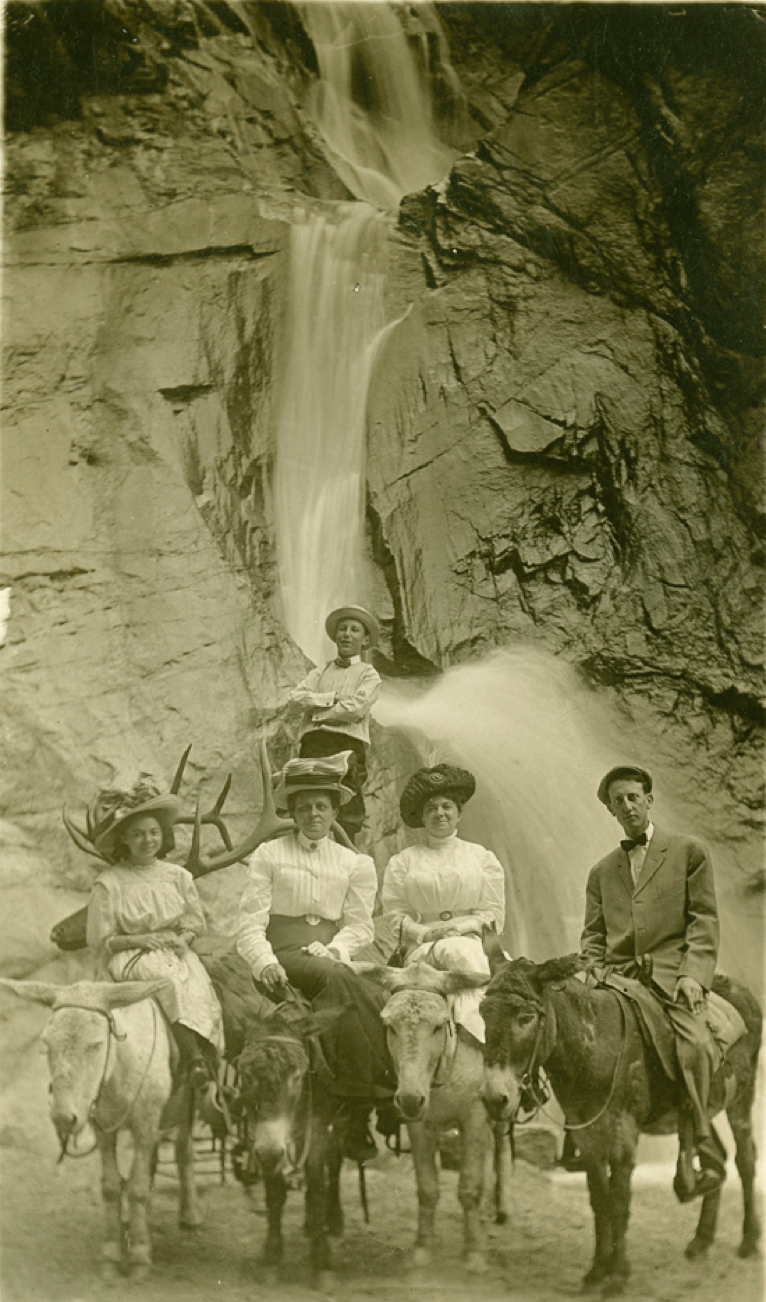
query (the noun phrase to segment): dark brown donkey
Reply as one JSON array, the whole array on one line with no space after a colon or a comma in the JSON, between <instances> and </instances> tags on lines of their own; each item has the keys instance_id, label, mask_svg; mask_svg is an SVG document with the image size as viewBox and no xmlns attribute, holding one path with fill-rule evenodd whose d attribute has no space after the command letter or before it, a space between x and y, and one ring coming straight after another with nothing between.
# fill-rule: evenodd
<instances>
[{"instance_id":1,"label":"dark brown donkey","mask_svg":"<svg viewBox=\"0 0 766 1302\"><path fill-rule=\"evenodd\" d=\"M328 1009L313 1014L296 1003L282 1005L250 1023L238 1062L242 1100L247 1120L248 1140L254 1165L263 1176L267 1211L267 1237L259 1262L266 1267L277 1267L283 1258L282 1215L289 1187L305 1182L305 1229L310 1241L310 1257L313 1283L325 1289L332 1284L332 1259L329 1238L341 1234L343 1226L339 1190L342 1151L334 1129L338 1105L327 1089L322 1074L315 1070L315 1038L342 1009L328 1017Z\"/></svg>"},{"instance_id":2,"label":"dark brown donkey","mask_svg":"<svg viewBox=\"0 0 766 1302\"><path fill-rule=\"evenodd\" d=\"M629 1272L626 1248L631 1178L640 1131L666 1132L679 1100L654 1051L645 1047L635 1014L610 989L590 989L572 976L579 964L575 955L537 965L525 959L510 962L490 955L493 976L481 1006L486 1028L484 1101L493 1120L514 1118L524 1093L524 1107L534 1104L539 1089L538 1072L543 1066L584 1158L595 1225L595 1257L583 1281L585 1291L600 1290L605 1297L623 1294ZM725 1107L736 1145L736 1162L743 1188L744 1218L740 1257L756 1253L760 1230L754 1199L755 1152L751 1116L761 1032L761 1011L753 995L739 982L717 977L713 988L736 1007L747 1025L747 1034L730 1050L726 1066L714 1078L710 1096L716 1112ZM696 1233L685 1251L693 1258L705 1252L714 1238L721 1192L720 1188L704 1197Z\"/></svg>"}]
</instances>

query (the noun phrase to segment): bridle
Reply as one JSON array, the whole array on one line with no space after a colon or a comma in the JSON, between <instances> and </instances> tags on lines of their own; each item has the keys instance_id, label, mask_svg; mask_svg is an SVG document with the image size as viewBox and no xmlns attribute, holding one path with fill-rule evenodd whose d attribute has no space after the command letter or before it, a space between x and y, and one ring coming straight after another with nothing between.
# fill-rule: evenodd
<instances>
[{"instance_id":1,"label":"bridle","mask_svg":"<svg viewBox=\"0 0 766 1302\"><path fill-rule=\"evenodd\" d=\"M303 1088L301 1092L301 1101L305 1100L306 1112L306 1120L303 1141L301 1149L288 1171L281 1173L285 1179L291 1179L304 1172L313 1137L313 1071L310 1053L300 1038L279 1034L275 1034L259 1039L259 1044L268 1044L281 1043L302 1048L307 1056L307 1066L303 1079Z\"/></svg>"},{"instance_id":2,"label":"bridle","mask_svg":"<svg viewBox=\"0 0 766 1302\"><path fill-rule=\"evenodd\" d=\"M530 1124L541 1113L550 1120L555 1121L545 1110L545 1106L550 1096L550 1092L541 1078L544 1066L541 1050L548 1011L544 1006L540 1006L537 1011L538 1022L532 1052L526 1069L519 1083L521 1094L527 1094L533 1101L534 1107L528 1116L517 1122L518 1113L521 1106L521 1097L511 1122L522 1125ZM618 1080L627 1039L627 1025L625 1012L622 1002L618 997L621 1020L621 1039L614 1070L607 1098L596 1114L587 1121L580 1123L560 1123L565 1131L574 1132L586 1129L596 1123L606 1112L613 1098ZM555 1037L555 1016L551 1010L552 1017Z\"/></svg>"},{"instance_id":3,"label":"bridle","mask_svg":"<svg viewBox=\"0 0 766 1302\"><path fill-rule=\"evenodd\" d=\"M112 1039L119 1042L127 1040L127 1032L118 1032L112 1010L104 1009L81 1003L67 1001L57 1004L54 1013L68 1007L99 1014L107 1020L107 1038L105 1059L97 1091L88 1110L88 1121L104 1135L112 1134L124 1127L131 1116L144 1084L153 1061L157 1038L157 1009L153 998L150 1002L152 1008L153 1028L152 1042L147 1061L135 1093L126 1110L116 1123L106 1126L96 1120L95 1115L109 1071L111 1053ZM65 1136L61 1141L61 1149L57 1164L61 1163L65 1156L75 1159L86 1157L93 1153L98 1146L97 1140L91 1148L82 1152L70 1151L68 1147L70 1136Z\"/></svg>"}]
</instances>

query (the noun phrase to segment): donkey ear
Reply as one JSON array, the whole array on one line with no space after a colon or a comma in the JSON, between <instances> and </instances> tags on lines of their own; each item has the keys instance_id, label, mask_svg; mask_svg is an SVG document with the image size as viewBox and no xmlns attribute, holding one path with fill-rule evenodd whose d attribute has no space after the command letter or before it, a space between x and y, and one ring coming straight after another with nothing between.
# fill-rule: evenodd
<instances>
[{"instance_id":1,"label":"donkey ear","mask_svg":"<svg viewBox=\"0 0 766 1302\"><path fill-rule=\"evenodd\" d=\"M484 927L482 931L482 944L490 966L490 971L493 977L508 961L502 947L499 936L494 928Z\"/></svg>"},{"instance_id":2,"label":"donkey ear","mask_svg":"<svg viewBox=\"0 0 766 1302\"><path fill-rule=\"evenodd\" d=\"M129 981L109 983L103 983L99 992L105 1008L109 1009L119 1007L129 1006L142 1000L161 993L170 987L170 982L166 979L158 979L149 981Z\"/></svg>"},{"instance_id":3,"label":"donkey ear","mask_svg":"<svg viewBox=\"0 0 766 1302\"><path fill-rule=\"evenodd\" d=\"M541 988L552 982L561 982L574 975L580 966L579 954L571 954L566 956L548 960L541 964L536 966L532 978L535 984Z\"/></svg>"},{"instance_id":4,"label":"donkey ear","mask_svg":"<svg viewBox=\"0 0 766 1302\"><path fill-rule=\"evenodd\" d=\"M0 980L0 985L25 999L51 1007L65 988L64 985L40 981L23 981L6 978Z\"/></svg>"}]
</instances>

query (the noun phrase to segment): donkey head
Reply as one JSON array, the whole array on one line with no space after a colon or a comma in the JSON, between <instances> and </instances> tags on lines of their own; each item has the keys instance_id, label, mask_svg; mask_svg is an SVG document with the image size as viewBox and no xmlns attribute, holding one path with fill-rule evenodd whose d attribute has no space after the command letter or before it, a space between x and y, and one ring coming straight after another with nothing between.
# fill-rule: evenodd
<instances>
[{"instance_id":1,"label":"donkey head","mask_svg":"<svg viewBox=\"0 0 766 1302\"><path fill-rule=\"evenodd\" d=\"M52 1008L52 1015L41 1037L47 1053L50 1078L50 1115L62 1144L82 1131L88 1123L106 1077L114 1066L114 1056L110 1057L110 1036L115 1030L112 1014L114 1009L136 1003L159 992L167 983L163 981L119 983L81 981L70 986L39 981L18 981L6 979L0 985L25 998Z\"/></svg>"}]
</instances>

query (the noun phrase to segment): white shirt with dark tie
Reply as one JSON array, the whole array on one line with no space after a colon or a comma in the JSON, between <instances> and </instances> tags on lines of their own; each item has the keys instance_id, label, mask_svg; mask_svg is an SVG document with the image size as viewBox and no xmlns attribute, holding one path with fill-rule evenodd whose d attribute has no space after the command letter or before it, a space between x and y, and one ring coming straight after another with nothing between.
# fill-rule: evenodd
<instances>
[{"instance_id":1,"label":"white shirt with dark tie","mask_svg":"<svg viewBox=\"0 0 766 1302\"><path fill-rule=\"evenodd\" d=\"M654 830L653 824L649 822L646 829L646 845L642 845L634 846L631 850L627 852L630 864L632 878L635 892Z\"/></svg>"}]
</instances>

